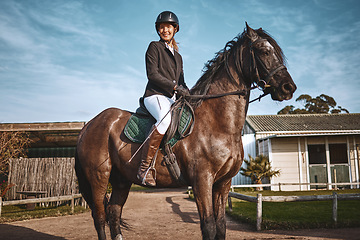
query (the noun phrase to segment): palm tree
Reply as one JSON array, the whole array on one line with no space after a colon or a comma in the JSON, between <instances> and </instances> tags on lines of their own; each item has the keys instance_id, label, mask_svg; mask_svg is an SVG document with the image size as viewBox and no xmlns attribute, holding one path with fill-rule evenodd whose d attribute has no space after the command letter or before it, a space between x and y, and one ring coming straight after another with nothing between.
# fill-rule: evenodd
<instances>
[{"instance_id":1,"label":"palm tree","mask_svg":"<svg viewBox=\"0 0 360 240\"><path fill-rule=\"evenodd\" d=\"M255 184L262 184L262 180L266 177L270 179L271 177L280 175L280 170L272 170L271 167L268 156L260 155L256 156L255 160L249 153L249 160L244 159L245 163L247 164L247 168L242 168L240 169L240 173L245 176L250 177Z\"/></svg>"}]
</instances>

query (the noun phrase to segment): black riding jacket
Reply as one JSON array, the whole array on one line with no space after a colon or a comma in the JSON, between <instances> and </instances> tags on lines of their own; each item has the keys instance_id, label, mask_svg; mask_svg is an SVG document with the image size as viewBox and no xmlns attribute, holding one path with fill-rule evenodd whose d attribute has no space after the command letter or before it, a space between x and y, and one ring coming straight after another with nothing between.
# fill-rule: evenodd
<instances>
[{"instance_id":1,"label":"black riding jacket","mask_svg":"<svg viewBox=\"0 0 360 240\"><path fill-rule=\"evenodd\" d=\"M150 43L145 56L147 77L148 78L148 82L145 90L144 97L146 97L157 94L166 96L171 98L174 94L174 89L175 85L181 85L187 88L184 79L183 68L183 64L181 55L176 51L174 51L174 56L172 53L166 46L164 41L160 40L161 41L154 41Z\"/></svg>"}]
</instances>

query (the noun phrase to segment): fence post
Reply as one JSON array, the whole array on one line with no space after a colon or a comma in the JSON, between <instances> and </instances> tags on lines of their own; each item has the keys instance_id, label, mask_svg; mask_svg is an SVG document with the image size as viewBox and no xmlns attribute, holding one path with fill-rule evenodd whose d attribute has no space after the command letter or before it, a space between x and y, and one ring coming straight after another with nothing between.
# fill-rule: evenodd
<instances>
[{"instance_id":1,"label":"fence post","mask_svg":"<svg viewBox=\"0 0 360 240\"><path fill-rule=\"evenodd\" d=\"M233 209L232 208L232 201L230 196L228 196L228 202L229 210L231 213Z\"/></svg>"},{"instance_id":2,"label":"fence post","mask_svg":"<svg viewBox=\"0 0 360 240\"><path fill-rule=\"evenodd\" d=\"M338 208L337 201L338 203L337 199L338 201L337 197L337 193L335 192L333 192L333 205L332 214L333 220L335 224L336 227L337 221L337 206Z\"/></svg>"},{"instance_id":3,"label":"fence post","mask_svg":"<svg viewBox=\"0 0 360 240\"><path fill-rule=\"evenodd\" d=\"M74 214L74 200L75 196L73 195L72 194L71 203L71 213Z\"/></svg>"},{"instance_id":4,"label":"fence post","mask_svg":"<svg viewBox=\"0 0 360 240\"><path fill-rule=\"evenodd\" d=\"M279 184L279 191L281 191L281 183L279 182L278 186Z\"/></svg>"},{"instance_id":5,"label":"fence post","mask_svg":"<svg viewBox=\"0 0 360 240\"><path fill-rule=\"evenodd\" d=\"M261 230L262 216L262 194L257 194L257 231L260 231Z\"/></svg>"}]
</instances>

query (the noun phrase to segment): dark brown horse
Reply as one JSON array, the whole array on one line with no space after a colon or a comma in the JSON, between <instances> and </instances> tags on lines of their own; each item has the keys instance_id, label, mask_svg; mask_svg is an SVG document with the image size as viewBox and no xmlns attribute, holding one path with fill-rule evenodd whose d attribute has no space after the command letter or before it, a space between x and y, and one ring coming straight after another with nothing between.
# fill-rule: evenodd
<instances>
[{"instance_id":1,"label":"dark brown horse","mask_svg":"<svg viewBox=\"0 0 360 240\"><path fill-rule=\"evenodd\" d=\"M252 86L257 86L262 88L265 94L271 94L272 99L280 101L290 99L296 87L284 64L284 57L280 48L273 38L261 29L253 30L246 24L245 32L226 44L224 49L216 54L215 58L206 64L203 75L191 90L191 95L206 97L191 101L194 107L196 120L192 134L175 145L173 149L182 173L188 184L180 184L170 176L167 168L161 164L163 157L161 153L157 155L155 167L157 172L156 187L172 187L192 186L201 222L201 228L203 239L225 239L226 228L225 215L225 207L232 179L238 172L243 160L243 147L241 137L241 132L244 124L249 101L249 96ZM120 227L122 210L127 198L132 183L142 185L136 176L140 162L139 153L129 162L141 144L130 142L123 132L124 127L132 113L127 111L111 108L103 111L85 125L79 136L77 145L76 168L80 190L90 207L99 239L105 239L105 224L108 219L112 239L122 239ZM109 203L104 205L104 198L109 180L112 186L112 193ZM206 98L209 96L218 96L215 98Z\"/></svg>"}]
</instances>

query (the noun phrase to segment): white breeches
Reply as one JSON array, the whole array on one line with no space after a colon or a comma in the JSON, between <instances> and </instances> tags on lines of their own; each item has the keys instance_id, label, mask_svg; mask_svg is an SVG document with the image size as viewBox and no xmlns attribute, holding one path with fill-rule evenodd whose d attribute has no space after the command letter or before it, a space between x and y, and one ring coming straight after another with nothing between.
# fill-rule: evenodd
<instances>
[{"instance_id":1,"label":"white breeches","mask_svg":"<svg viewBox=\"0 0 360 240\"><path fill-rule=\"evenodd\" d=\"M144 104L147 109L150 113L156 120L155 126L160 134L165 134L165 133L170 125L171 121L171 112L169 112L171 106L175 101L175 97L171 98L161 95L153 95L148 97L144 98Z\"/></svg>"}]
</instances>

